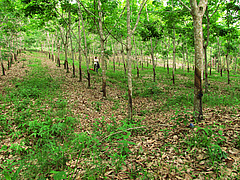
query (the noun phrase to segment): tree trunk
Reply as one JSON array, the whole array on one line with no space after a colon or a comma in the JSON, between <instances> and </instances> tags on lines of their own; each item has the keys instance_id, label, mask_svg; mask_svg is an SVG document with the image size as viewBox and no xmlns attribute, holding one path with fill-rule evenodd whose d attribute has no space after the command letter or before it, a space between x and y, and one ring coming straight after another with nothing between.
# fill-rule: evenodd
<instances>
[{"instance_id":1,"label":"tree trunk","mask_svg":"<svg viewBox=\"0 0 240 180\"><path fill-rule=\"evenodd\" d=\"M80 1L78 0L77 3L78 1L78 5L79 11L78 9L79 19L78 29L79 41L79 67L80 79L78 80L82 81L82 75L81 64L82 58L80 50L81 48L81 35L80 22L81 19L82 23L82 29L84 37L84 55L86 60L87 70L87 76L88 84L88 88L90 88L90 81L91 79L89 69L89 65L87 53L88 52L87 47L87 42L86 38L85 27L83 18L80 6Z\"/></svg>"},{"instance_id":2,"label":"tree trunk","mask_svg":"<svg viewBox=\"0 0 240 180\"><path fill-rule=\"evenodd\" d=\"M59 43L57 47L58 49L58 55L57 62L59 68L60 66L60 47Z\"/></svg>"},{"instance_id":3,"label":"tree trunk","mask_svg":"<svg viewBox=\"0 0 240 180\"><path fill-rule=\"evenodd\" d=\"M235 63L234 70L236 76L237 73L237 61L238 57L236 55L235 59Z\"/></svg>"},{"instance_id":4,"label":"tree trunk","mask_svg":"<svg viewBox=\"0 0 240 180\"><path fill-rule=\"evenodd\" d=\"M194 36L195 56L195 69L194 88L194 111L196 120L198 121L202 120L203 116L202 107L202 98L203 94L202 87L202 77L201 79L203 68L203 38L202 21L203 15L206 9L207 4L207 0L201 0L197 6L197 4L196 0L190 0L191 8L192 9L191 13L193 18L194 32Z\"/></svg>"},{"instance_id":5,"label":"tree trunk","mask_svg":"<svg viewBox=\"0 0 240 180\"><path fill-rule=\"evenodd\" d=\"M8 71L10 69L11 65L10 61L10 57L8 57Z\"/></svg>"},{"instance_id":6,"label":"tree trunk","mask_svg":"<svg viewBox=\"0 0 240 180\"><path fill-rule=\"evenodd\" d=\"M169 74L169 60L168 56L169 52L170 40L170 36L169 38L168 45L166 45L167 51L167 58L166 56L167 60L167 74Z\"/></svg>"},{"instance_id":7,"label":"tree trunk","mask_svg":"<svg viewBox=\"0 0 240 180\"><path fill-rule=\"evenodd\" d=\"M68 57L67 53L68 47L66 43L64 45L65 52L65 56L64 69L68 70L67 71L68 74L69 72L68 61Z\"/></svg>"},{"instance_id":8,"label":"tree trunk","mask_svg":"<svg viewBox=\"0 0 240 180\"><path fill-rule=\"evenodd\" d=\"M72 58L73 72L73 77L75 77L75 70L74 55L74 51L72 43L72 37L70 29L71 31L71 26L70 28L71 24L71 13L69 9L69 15L68 13L69 19L69 34L70 40L71 52Z\"/></svg>"},{"instance_id":9,"label":"tree trunk","mask_svg":"<svg viewBox=\"0 0 240 180\"><path fill-rule=\"evenodd\" d=\"M138 56L137 52L136 43L133 35L133 39L135 50L135 58L137 66L137 78L139 78L139 70L138 61L138 57L136 56Z\"/></svg>"},{"instance_id":10,"label":"tree trunk","mask_svg":"<svg viewBox=\"0 0 240 180\"><path fill-rule=\"evenodd\" d=\"M218 44L218 58L219 68L221 76L222 78L222 70L221 57L221 51L220 40L218 36L217 40Z\"/></svg>"},{"instance_id":11,"label":"tree trunk","mask_svg":"<svg viewBox=\"0 0 240 180\"><path fill-rule=\"evenodd\" d=\"M113 58L113 69L115 73L115 54L114 47L114 43L112 44Z\"/></svg>"},{"instance_id":12,"label":"tree trunk","mask_svg":"<svg viewBox=\"0 0 240 180\"><path fill-rule=\"evenodd\" d=\"M188 73L190 69L189 65L188 52L187 43L186 46L186 53L187 67L187 68Z\"/></svg>"},{"instance_id":13,"label":"tree trunk","mask_svg":"<svg viewBox=\"0 0 240 180\"><path fill-rule=\"evenodd\" d=\"M132 73L131 50L132 46L131 45L131 36L130 15L130 5L129 0L126 1L127 5L127 35L128 33L126 42L127 46L126 51L127 51L127 55L128 69L128 115L131 120L133 116L133 114L132 109L133 111L132 100Z\"/></svg>"},{"instance_id":14,"label":"tree trunk","mask_svg":"<svg viewBox=\"0 0 240 180\"><path fill-rule=\"evenodd\" d=\"M1 50L1 46L0 49L0 55L1 63L2 71L2 75L5 75L5 70L3 62L2 54Z\"/></svg>"},{"instance_id":15,"label":"tree trunk","mask_svg":"<svg viewBox=\"0 0 240 180\"><path fill-rule=\"evenodd\" d=\"M121 55L122 55L123 66L124 65L124 72L125 72L125 76L126 76L126 65L125 65L125 59L124 59L124 49L123 49L123 45L122 45ZM120 62L120 61L119 61ZM120 64L120 63L119 64Z\"/></svg>"},{"instance_id":16,"label":"tree trunk","mask_svg":"<svg viewBox=\"0 0 240 180\"><path fill-rule=\"evenodd\" d=\"M183 73L184 71L185 61L185 57L184 46L184 42L182 45L182 54L183 58L182 67Z\"/></svg>"},{"instance_id":17,"label":"tree trunk","mask_svg":"<svg viewBox=\"0 0 240 180\"><path fill-rule=\"evenodd\" d=\"M141 50L141 57L142 67L142 71L143 69L143 56L142 47Z\"/></svg>"},{"instance_id":18,"label":"tree trunk","mask_svg":"<svg viewBox=\"0 0 240 180\"><path fill-rule=\"evenodd\" d=\"M101 52L102 74L102 87L103 97L106 97L106 79L105 64L105 60L104 45L104 37L103 33L102 18L101 2L102 1L98 0L98 4L99 16L98 20L99 26L100 43L101 47Z\"/></svg>"},{"instance_id":19,"label":"tree trunk","mask_svg":"<svg viewBox=\"0 0 240 180\"><path fill-rule=\"evenodd\" d=\"M210 70L209 75L211 75L212 67L212 57L211 56L212 50L210 48ZM214 64L213 65L214 67Z\"/></svg>"},{"instance_id":20,"label":"tree trunk","mask_svg":"<svg viewBox=\"0 0 240 180\"><path fill-rule=\"evenodd\" d=\"M173 65L172 76L173 84L175 84L175 63L176 65L175 58L176 49L175 46L175 25L173 25Z\"/></svg>"},{"instance_id":21,"label":"tree trunk","mask_svg":"<svg viewBox=\"0 0 240 180\"><path fill-rule=\"evenodd\" d=\"M53 51L54 43L53 34L52 37L52 43L51 56L53 62L54 60L54 56Z\"/></svg>"},{"instance_id":22,"label":"tree trunk","mask_svg":"<svg viewBox=\"0 0 240 180\"><path fill-rule=\"evenodd\" d=\"M205 61L205 93L209 92L208 91L208 69L207 54L207 49L206 48L208 47L204 46L203 47L204 51L204 55L205 59L204 57Z\"/></svg>"},{"instance_id":23,"label":"tree trunk","mask_svg":"<svg viewBox=\"0 0 240 180\"><path fill-rule=\"evenodd\" d=\"M226 62L227 66L228 80L228 84L230 84L230 75L229 66L228 53L226 55Z\"/></svg>"},{"instance_id":24,"label":"tree trunk","mask_svg":"<svg viewBox=\"0 0 240 180\"><path fill-rule=\"evenodd\" d=\"M153 47L152 43L152 39L150 39L151 47L151 54L153 69L153 82L155 82L156 78L155 66L154 57Z\"/></svg>"}]
</instances>

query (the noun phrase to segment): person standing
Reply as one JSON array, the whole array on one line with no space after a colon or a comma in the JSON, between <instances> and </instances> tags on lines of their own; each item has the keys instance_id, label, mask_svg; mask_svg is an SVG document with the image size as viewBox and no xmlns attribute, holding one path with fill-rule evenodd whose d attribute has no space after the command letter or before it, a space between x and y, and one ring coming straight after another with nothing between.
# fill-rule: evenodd
<instances>
[{"instance_id":1,"label":"person standing","mask_svg":"<svg viewBox=\"0 0 240 180\"><path fill-rule=\"evenodd\" d=\"M98 70L100 67L99 62L97 57L95 57L94 62L94 71L98 72Z\"/></svg>"},{"instance_id":2,"label":"person standing","mask_svg":"<svg viewBox=\"0 0 240 180\"><path fill-rule=\"evenodd\" d=\"M96 71L97 64L98 62L98 58L96 56L94 59L94 71Z\"/></svg>"}]
</instances>

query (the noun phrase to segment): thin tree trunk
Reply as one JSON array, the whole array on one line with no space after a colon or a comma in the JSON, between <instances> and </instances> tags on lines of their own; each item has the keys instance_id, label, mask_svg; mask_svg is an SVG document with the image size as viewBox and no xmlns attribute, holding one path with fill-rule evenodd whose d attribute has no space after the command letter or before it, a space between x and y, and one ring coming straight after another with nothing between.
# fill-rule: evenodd
<instances>
[{"instance_id":1,"label":"thin tree trunk","mask_svg":"<svg viewBox=\"0 0 240 180\"><path fill-rule=\"evenodd\" d=\"M236 76L237 73L237 61L238 57L236 55L235 59L235 63L234 70Z\"/></svg>"},{"instance_id":2,"label":"thin tree trunk","mask_svg":"<svg viewBox=\"0 0 240 180\"><path fill-rule=\"evenodd\" d=\"M112 44L113 58L113 69L115 73L115 56L114 43Z\"/></svg>"},{"instance_id":3,"label":"thin tree trunk","mask_svg":"<svg viewBox=\"0 0 240 180\"><path fill-rule=\"evenodd\" d=\"M208 47L205 46L203 47L204 53L205 59L204 57L205 61L205 93L209 92L208 91L208 69L207 54L207 49L206 48Z\"/></svg>"},{"instance_id":4,"label":"thin tree trunk","mask_svg":"<svg viewBox=\"0 0 240 180\"><path fill-rule=\"evenodd\" d=\"M188 48L186 43L186 53L187 67L187 68L188 73L190 69L189 65L188 52Z\"/></svg>"},{"instance_id":5,"label":"thin tree trunk","mask_svg":"<svg viewBox=\"0 0 240 180\"><path fill-rule=\"evenodd\" d=\"M126 42L127 44L127 49L126 47L127 54L128 70L128 115L131 120L133 116L133 114L132 109L133 111L132 102L132 73L131 50L132 46L131 45L131 38L130 15L130 5L129 0L125 1L127 2L127 34L128 34Z\"/></svg>"},{"instance_id":6,"label":"thin tree trunk","mask_svg":"<svg viewBox=\"0 0 240 180\"><path fill-rule=\"evenodd\" d=\"M154 57L153 47L152 43L152 39L150 39L151 47L151 54L153 69L153 82L155 82L156 78L155 66Z\"/></svg>"},{"instance_id":7,"label":"thin tree trunk","mask_svg":"<svg viewBox=\"0 0 240 180\"><path fill-rule=\"evenodd\" d=\"M60 44L57 45L58 51L58 58L57 59L58 67L60 67Z\"/></svg>"},{"instance_id":8,"label":"thin tree trunk","mask_svg":"<svg viewBox=\"0 0 240 180\"><path fill-rule=\"evenodd\" d=\"M125 59L124 59L124 49L123 49L123 45L122 45L121 55L122 55L123 66L124 65L124 72L125 72L125 76L126 76L126 65L125 65ZM119 61L120 62L120 61ZM120 64L120 63L119 64Z\"/></svg>"},{"instance_id":9,"label":"thin tree trunk","mask_svg":"<svg viewBox=\"0 0 240 180\"><path fill-rule=\"evenodd\" d=\"M211 55L212 51L210 47L210 70L209 75L211 75L212 67L212 59Z\"/></svg>"},{"instance_id":10,"label":"thin tree trunk","mask_svg":"<svg viewBox=\"0 0 240 180\"><path fill-rule=\"evenodd\" d=\"M10 61L10 57L8 57L8 70L9 70L11 66Z\"/></svg>"},{"instance_id":11,"label":"thin tree trunk","mask_svg":"<svg viewBox=\"0 0 240 180\"><path fill-rule=\"evenodd\" d=\"M175 84L175 63L176 65L175 58L176 49L175 46L175 25L173 25L173 65L172 76L173 84Z\"/></svg>"},{"instance_id":12,"label":"thin tree trunk","mask_svg":"<svg viewBox=\"0 0 240 180\"><path fill-rule=\"evenodd\" d=\"M101 2L102 1L98 0L98 5L99 15L98 13L99 17L98 19L99 27L100 42L101 48L101 52L102 74L102 87L103 97L106 97L106 78L105 65L105 61L104 46L104 37L103 32L102 17Z\"/></svg>"},{"instance_id":13,"label":"thin tree trunk","mask_svg":"<svg viewBox=\"0 0 240 180\"><path fill-rule=\"evenodd\" d=\"M54 60L54 56L53 51L54 43L53 34L52 37L52 43L51 56L53 62Z\"/></svg>"},{"instance_id":14,"label":"thin tree trunk","mask_svg":"<svg viewBox=\"0 0 240 180\"><path fill-rule=\"evenodd\" d=\"M64 69L68 70L67 71L68 74L69 72L68 61L68 57L67 53L68 47L67 43L64 44L65 56Z\"/></svg>"},{"instance_id":15,"label":"thin tree trunk","mask_svg":"<svg viewBox=\"0 0 240 180\"><path fill-rule=\"evenodd\" d=\"M1 63L2 71L2 75L5 75L5 70L3 62L2 54L1 50L1 46L0 49L0 55Z\"/></svg>"},{"instance_id":16,"label":"thin tree trunk","mask_svg":"<svg viewBox=\"0 0 240 180\"><path fill-rule=\"evenodd\" d=\"M226 55L226 62L227 66L228 80L228 84L230 84L230 75L229 66L228 53Z\"/></svg>"},{"instance_id":17,"label":"thin tree trunk","mask_svg":"<svg viewBox=\"0 0 240 180\"><path fill-rule=\"evenodd\" d=\"M221 51L220 53L221 49L220 42L219 36L217 39L218 45L218 54L219 68L221 76L222 78L222 69L221 56Z\"/></svg>"},{"instance_id":18,"label":"thin tree trunk","mask_svg":"<svg viewBox=\"0 0 240 180\"><path fill-rule=\"evenodd\" d=\"M184 42L182 45L182 54L183 58L182 67L183 73L184 71L185 67L184 69L185 63L185 57L184 46Z\"/></svg>"},{"instance_id":19,"label":"thin tree trunk","mask_svg":"<svg viewBox=\"0 0 240 180\"><path fill-rule=\"evenodd\" d=\"M79 0L76 2L78 2L78 6L79 10L78 9L79 19L78 29L79 37L79 64L80 82L82 81L82 71L81 66L82 58L80 50L81 48L81 35L80 22L81 19L82 23L82 29L84 37L84 53L86 61L87 68L88 84L88 88L90 88L90 82L91 78L90 76L89 67L87 52L88 52L87 47L87 42L86 38L85 27L83 18L80 6L80 4Z\"/></svg>"},{"instance_id":20,"label":"thin tree trunk","mask_svg":"<svg viewBox=\"0 0 240 180\"><path fill-rule=\"evenodd\" d=\"M143 69L143 54L142 50L143 46L141 49L141 57L142 67L142 71Z\"/></svg>"},{"instance_id":21,"label":"thin tree trunk","mask_svg":"<svg viewBox=\"0 0 240 180\"><path fill-rule=\"evenodd\" d=\"M166 45L167 51L167 74L169 74L169 60L168 56L169 52L170 40L170 36L168 40L168 45Z\"/></svg>"},{"instance_id":22,"label":"thin tree trunk","mask_svg":"<svg viewBox=\"0 0 240 180\"><path fill-rule=\"evenodd\" d=\"M137 55L138 57L137 51L136 44L134 36L133 35L133 39L135 50L135 58L137 66L137 78L139 78L139 69L138 63L138 59Z\"/></svg>"},{"instance_id":23,"label":"thin tree trunk","mask_svg":"<svg viewBox=\"0 0 240 180\"><path fill-rule=\"evenodd\" d=\"M71 27L71 15L70 8L68 13L69 19L69 36L70 40L71 52L72 59L73 73L73 77L75 77L75 70L74 55L74 51L72 43Z\"/></svg>"}]
</instances>

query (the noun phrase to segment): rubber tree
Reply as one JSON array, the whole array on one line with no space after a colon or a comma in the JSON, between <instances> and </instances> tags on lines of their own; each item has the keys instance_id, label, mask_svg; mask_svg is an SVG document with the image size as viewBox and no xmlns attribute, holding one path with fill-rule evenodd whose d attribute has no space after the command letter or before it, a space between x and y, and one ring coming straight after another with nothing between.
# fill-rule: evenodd
<instances>
[{"instance_id":1,"label":"rubber tree","mask_svg":"<svg viewBox=\"0 0 240 180\"><path fill-rule=\"evenodd\" d=\"M156 66L154 52L155 54L156 49L158 46L158 42L162 36L161 29L160 21L157 19L152 17L152 15L150 18L149 11L149 9L152 11L154 10L149 8L146 7L146 15L145 19L140 31L140 34L142 38L143 42L145 42L148 49L148 53L150 54L151 58L152 65L153 69L153 80L155 83L156 77L156 69L155 71ZM147 61L147 65L148 67L148 63Z\"/></svg>"},{"instance_id":2,"label":"rubber tree","mask_svg":"<svg viewBox=\"0 0 240 180\"><path fill-rule=\"evenodd\" d=\"M68 11L68 15L69 21L68 19L69 23L69 30L70 28L69 32L69 36L71 49L72 61L72 65L73 67L72 66L73 70L73 77L75 77L75 65L74 58L75 60L74 55L73 40L71 33L71 27L70 26L72 25L71 20L71 6L70 4Z\"/></svg>"},{"instance_id":3,"label":"rubber tree","mask_svg":"<svg viewBox=\"0 0 240 180\"><path fill-rule=\"evenodd\" d=\"M1 45L0 48L0 57L2 70L2 75L5 75L5 70L3 62L2 54Z\"/></svg>"},{"instance_id":4,"label":"rubber tree","mask_svg":"<svg viewBox=\"0 0 240 180\"><path fill-rule=\"evenodd\" d=\"M132 96L132 69L131 54L132 46L131 42L131 38L136 29L139 22L140 17L142 10L146 3L146 0L143 0L141 4L140 9L139 8L137 19L134 26L133 25L133 29L131 28L130 19L131 15L130 8L130 0L126 0L127 16L127 31L126 48L127 53L128 71L128 113L129 119L132 119L133 117L133 113Z\"/></svg>"},{"instance_id":5,"label":"rubber tree","mask_svg":"<svg viewBox=\"0 0 240 180\"><path fill-rule=\"evenodd\" d=\"M102 88L101 92L103 93L103 97L107 97L106 86L106 78L105 49L105 44L111 32L115 27L117 25L117 21L116 20L115 25L112 20L115 18L109 18L106 20L107 19L103 16L109 13L111 13L112 16L113 14L117 20L117 17L115 16L119 14L115 13L114 15L113 11L118 9L117 8L115 1L105 1L97 0L99 1L94 1L93 4L89 3L89 5L94 9L88 10L84 4L80 1L79 2L84 9L88 14L89 15L89 19L91 19L96 29L95 32L99 35L100 43L100 57L102 73ZM108 27L106 27L106 24L114 24L111 28L111 30L108 30ZM122 12L119 17L119 19L122 15ZM90 11L92 10L93 12Z\"/></svg>"},{"instance_id":6,"label":"rubber tree","mask_svg":"<svg viewBox=\"0 0 240 180\"><path fill-rule=\"evenodd\" d=\"M198 122L199 121L203 118L202 105L202 98L203 94L202 87L202 82L203 62L203 35L202 20L207 6L208 0L201 0L197 2L197 0L190 0L190 4L191 8L190 8L185 4L181 1L179 0L184 6L186 8L190 11L191 14L193 19L194 33L194 38L195 58L195 64L194 85L194 108L195 118Z\"/></svg>"}]
</instances>

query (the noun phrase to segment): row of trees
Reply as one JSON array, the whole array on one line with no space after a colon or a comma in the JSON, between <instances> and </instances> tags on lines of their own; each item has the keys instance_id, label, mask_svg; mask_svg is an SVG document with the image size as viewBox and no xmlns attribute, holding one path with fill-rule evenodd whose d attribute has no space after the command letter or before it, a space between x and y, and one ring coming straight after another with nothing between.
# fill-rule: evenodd
<instances>
[{"instance_id":1,"label":"row of trees","mask_svg":"<svg viewBox=\"0 0 240 180\"><path fill-rule=\"evenodd\" d=\"M173 85L175 81L176 56L182 58L183 64L187 64L188 72L190 67L190 59L194 58L195 71L194 96L194 111L196 111L196 119L202 119L202 101L203 91L202 87L203 71L205 76L205 91L208 92L208 66L212 67L216 67L222 76L222 69L226 67L228 74L228 84L230 80L229 62L236 64L233 69L237 71L239 51L239 26L238 22L239 18L239 5L236 1L212 1L202 0L198 1L194 0L187 1L177 0L170 0L165 3L161 1L155 0L151 1L143 0L141 2L133 0L120 1L116 0L104 0L82 1L78 0L74 2L67 0L55 1L57 0L29 0L13 1L3 0L1 5L0 20L0 28L1 46L7 49L11 53L13 57L17 58L17 50L26 47L30 47L39 48L43 51L48 51L50 57L54 60L55 51L58 55L55 59L60 67L60 61L59 57L60 51L64 51L65 56L64 63L64 67L69 73L68 53L71 52L72 65L73 69L73 76L76 76L75 71L75 58L74 54L78 53L79 69L79 80L82 81L82 62L84 58L87 66L86 70L89 88L91 84L89 68L90 51L100 56L102 72L102 87L103 97L107 97L106 84L106 63L109 55L121 55L125 72L128 76L128 99L129 117L132 118L132 60L136 65L137 71L139 76L139 61L143 62L144 55L150 56L153 69L153 81L155 81L156 72L155 68L160 58L166 65L169 74L170 62L170 58L172 62L172 75ZM113 58L114 69L115 71L115 58ZM141 58L130 58L133 56ZM4 69L2 60L2 69Z\"/></svg>"}]
</instances>

